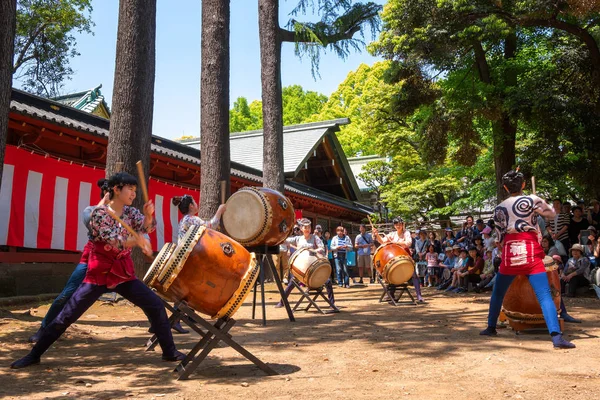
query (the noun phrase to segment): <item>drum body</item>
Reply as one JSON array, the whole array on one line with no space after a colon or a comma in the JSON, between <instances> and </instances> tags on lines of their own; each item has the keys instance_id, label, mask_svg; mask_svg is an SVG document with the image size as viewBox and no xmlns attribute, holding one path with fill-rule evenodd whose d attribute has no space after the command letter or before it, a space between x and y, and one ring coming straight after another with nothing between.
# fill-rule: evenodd
<instances>
[{"instance_id":1,"label":"drum body","mask_svg":"<svg viewBox=\"0 0 600 400\"><path fill-rule=\"evenodd\" d=\"M415 271L415 264L408 252L403 247L396 243L388 243L381 246L375 251L373 260L375 267L384 280L385 281L391 284L396 284L396 285L405 283L411 279Z\"/></svg>"},{"instance_id":2,"label":"drum body","mask_svg":"<svg viewBox=\"0 0 600 400\"><path fill-rule=\"evenodd\" d=\"M293 206L290 200L278 192L267 188L244 187L233 194L227 201L227 207L222 219L224 228L228 235L244 246L257 246L261 245L274 246L281 244L285 239L291 235L295 221L295 215Z\"/></svg>"},{"instance_id":3,"label":"drum body","mask_svg":"<svg viewBox=\"0 0 600 400\"><path fill-rule=\"evenodd\" d=\"M532 325L545 325L545 321L541 309L534 291L527 277L523 275L519 275L514 279L505 296L502 310L510 321ZM560 293L561 286L558 271L558 266L552 258L548 256L544 258L544 263L554 304L558 313L560 309L561 294Z\"/></svg>"},{"instance_id":4,"label":"drum body","mask_svg":"<svg viewBox=\"0 0 600 400\"><path fill-rule=\"evenodd\" d=\"M253 287L259 272L259 268L254 253L250 253L241 245L223 234L207 228L194 226L190 228L160 270L155 271L156 279L148 279L148 283L161 295L173 301L186 301L188 305L197 311L215 318L230 317L235 313ZM145 275L152 276L150 271Z\"/></svg>"},{"instance_id":5,"label":"drum body","mask_svg":"<svg viewBox=\"0 0 600 400\"><path fill-rule=\"evenodd\" d=\"M303 248L295 251L290 259L290 267L294 277L311 289L320 288L329 279L331 272L331 265L327 257L319 254L316 254L307 248Z\"/></svg>"}]
</instances>

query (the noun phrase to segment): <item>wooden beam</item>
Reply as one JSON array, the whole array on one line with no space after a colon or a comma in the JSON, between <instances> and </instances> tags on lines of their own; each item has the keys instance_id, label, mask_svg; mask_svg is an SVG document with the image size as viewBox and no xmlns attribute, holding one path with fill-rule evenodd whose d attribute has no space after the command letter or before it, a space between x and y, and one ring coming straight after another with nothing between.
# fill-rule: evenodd
<instances>
[{"instance_id":1,"label":"wooden beam","mask_svg":"<svg viewBox=\"0 0 600 400\"><path fill-rule=\"evenodd\" d=\"M85 150L82 154L82 160L89 161L98 161L103 159L106 155L106 148L103 146L98 149L98 150L90 152L85 152Z\"/></svg>"},{"instance_id":2,"label":"wooden beam","mask_svg":"<svg viewBox=\"0 0 600 400\"><path fill-rule=\"evenodd\" d=\"M64 263L75 264L79 261L81 257L80 253L70 254L66 253L40 252L0 252L0 263Z\"/></svg>"},{"instance_id":3,"label":"wooden beam","mask_svg":"<svg viewBox=\"0 0 600 400\"><path fill-rule=\"evenodd\" d=\"M321 168L326 167L331 167L335 166L335 160L333 159L328 159L326 160L310 160L305 163L304 168L305 169Z\"/></svg>"}]
</instances>

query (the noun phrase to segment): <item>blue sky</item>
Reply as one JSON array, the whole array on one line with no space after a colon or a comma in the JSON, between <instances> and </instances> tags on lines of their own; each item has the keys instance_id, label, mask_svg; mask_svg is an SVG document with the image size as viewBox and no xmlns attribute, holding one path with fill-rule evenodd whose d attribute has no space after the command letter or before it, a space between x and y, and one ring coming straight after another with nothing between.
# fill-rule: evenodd
<instances>
[{"instance_id":1,"label":"blue sky","mask_svg":"<svg viewBox=\"0 0 600 400\"><path fill-rule=\"evenodd\" d=\"M157 12L156 73L153 131L155 135L170 138L175 138L185 135L198 136L200 124L200 64L201 2L197 0L158 0ZM81 55L70 62L75 73L71 80L67 81L63 90L64 94L85 90L102 84L102 91L110 102L112 98L118 13L118 0L94 0L92 18L95 23L94 35L78 36L78 49ZM261 93L257 0L231 0L231 103L239 96L247 97L249 101L260 99ZM312 78L310 60L298 58L294 53L294 44L285 43L282 52L282 82L284 86L299 84L307 90L314 90L329 96L352 70L356 69L361 63L371 64L377 60L365 51L353 54L343 62L334 54L327 53L320 58L320 78ZM291 9L297 4L297 0L281 0L280 22L283 27L288 20ZM309 20L312 16L298 16L298 20ZM385 0L375 0L383 4Z\"/></svg>"}]
</instances>

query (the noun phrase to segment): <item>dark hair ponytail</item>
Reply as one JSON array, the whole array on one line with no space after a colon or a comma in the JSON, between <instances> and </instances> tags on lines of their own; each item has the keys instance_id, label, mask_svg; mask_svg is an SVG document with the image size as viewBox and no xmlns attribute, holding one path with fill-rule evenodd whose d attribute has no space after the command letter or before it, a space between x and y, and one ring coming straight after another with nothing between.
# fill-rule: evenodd
<instances>
[{"instance_id":1,"label":"dark hair ponytail","mask_svg":"<svg viewBox=\"0 0 600 400\"><path fill-rule=\"evenodd\" d=\"M512 170L503 175L502 180L503 185L508 189L509 193L513 194L514 193L518 193L522 190L524 179L524 175L518 169Z\"/></svg>"},{"instance_id":2,"label":"dark hair ponytail","mask_svg":"<svg viewBox=\"0 0 600 400\"><path fill-rule=\"evenodd\" d=\"M111 176L106 182L107 191L110 193L110 198L112 199L114 195L114 188L115 186L121 189L126 185L137 186L138 184L137 178L125 172L120 172ZM98 180L98 185L100 182Z\"/></svg>"},{"instance_id":3,"label":"dark hair ponytail","mask_svg":"<svg viewBox=\"0 0 600 400\"><path fill-rule=\"evenodd\" d=\"M108 180L103 178L97 181L97 185L100 189L100 197L103 198L107 191L108 192L109 191L109 187Z\"/></svg>"},{"instance_id":4,"label":"dark hair ponytail","mask_svg":"<svg viewBox=\"0 0 600 400\"><path fill-rule=\"evenodd\" d=\"M177 196L173 197L172 202L173 205L178 206L179 211L183 214L188 214L190 205L192 204L194 200L193 200L192 196L185 194L187 195L181 196Z\"/></svg>"}]
</instances>

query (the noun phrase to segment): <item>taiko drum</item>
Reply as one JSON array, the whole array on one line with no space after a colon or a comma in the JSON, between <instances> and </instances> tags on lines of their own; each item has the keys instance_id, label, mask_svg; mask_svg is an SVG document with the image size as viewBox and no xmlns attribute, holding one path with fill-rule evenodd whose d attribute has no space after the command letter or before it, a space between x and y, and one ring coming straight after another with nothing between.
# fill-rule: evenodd
<instances>
[{"instance_id":1,"label":"taiko drum","mask_svg":"<svg viewBox=\"0 0 600 400\"><path fill-rule=\"evenodd\" d=\"M227 234L244 246L258 246L262 245L273 246L281 244L292 232L295 221L295 215L293 206L290 200L277 191L261 187L244 187L233 194L226 202L226 210L223 215L222 221Z\"/></svg>"},{"instance_id":2,"label":"taiko drum","mask_svg":"<svg viewBox=\"0 0 600 400\"><path fill-rule=\"evenodd\" d=\"M250 253L240 244L223 234L205 227L194 226L188 230L177 246L172 250L173 244L165 245L144 278L145 283L156 290L158 294L172 301L186 301L188 305L197 311L215 318L230 317L237 311L252 288L258 276L259 268L254 253Z\"/></svg>"},{"instance_id":3,"label":"taiko drum","mask_svg":"<svg viewBox=\"0 0 600 400\"><path fill-rule=\"evenodd\" d=\"M509 321L511 321L534 325L538 324L545 325L544 317L540 306L534 291L527 277L523 275L518 275L512 282L505 296L503 303L503 311ZM554 304L558 313L560 309L561 296L560 291L561 286L558 271L558 267L552 257L546 256L544 259L544 263Z\"/></svg>"},{"instance_id":4,"label":"taiko drum","mask_svg":"<svg viewBox=\"0 0 600 400\"><path fill-rule=\"evenodd\" d=\"M316 289L322 287L329 278L331 274L331 265L327 257L319 254L308 248L303 248L295 251L289 260L290 264L290 268L295 278L296 278L303 283L310 289Z\"/></svg>"},{"instance_id":5,"label":"taiko drum","mask_svg":"<svg viewBox=\"0 0 600 400\"><path fill-rule=\"evenodd\" d=\"M415 264L408 252L400 245L396 243L388 243L381 246L375 251L373 260L375 267L378 272L386 282L397 285L405 283L411 279L415 271Z\"/></svg>"}]
</instances>

